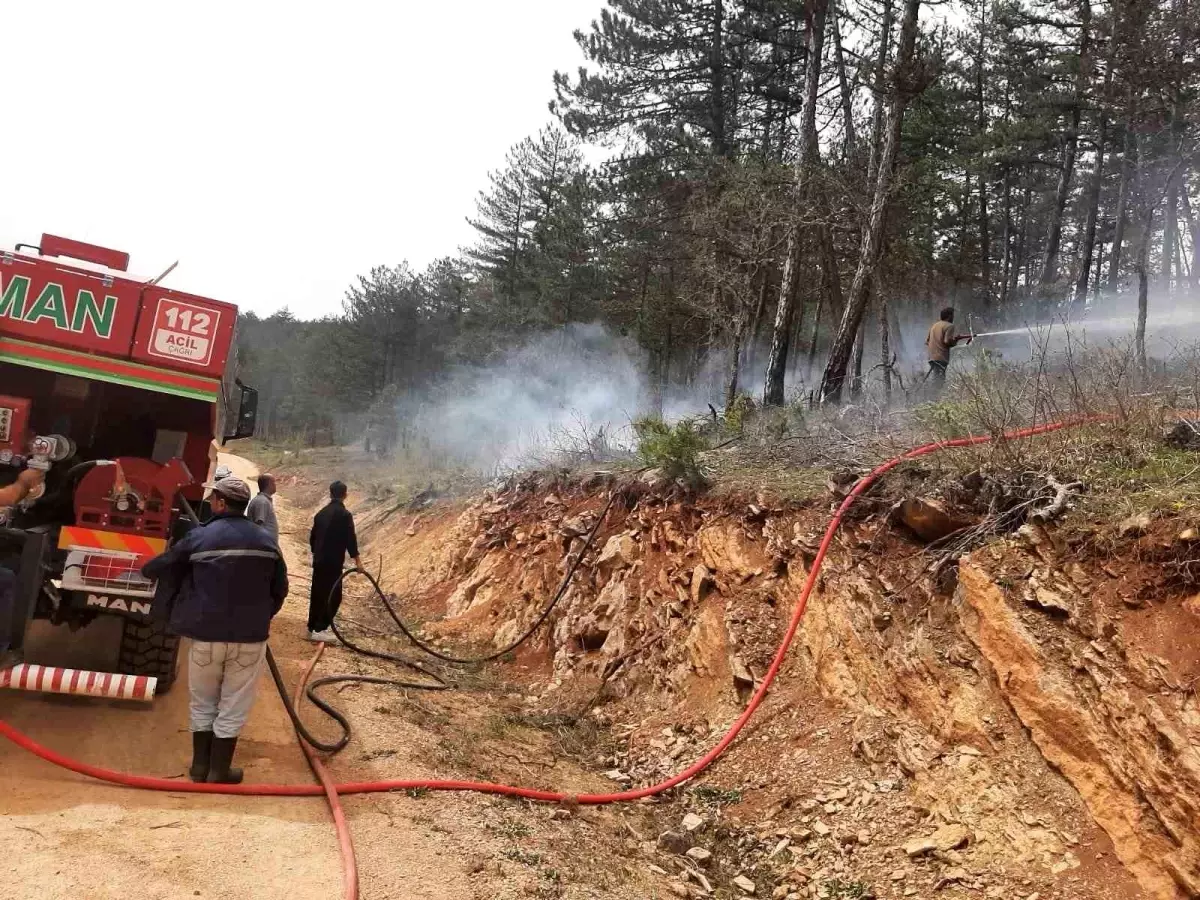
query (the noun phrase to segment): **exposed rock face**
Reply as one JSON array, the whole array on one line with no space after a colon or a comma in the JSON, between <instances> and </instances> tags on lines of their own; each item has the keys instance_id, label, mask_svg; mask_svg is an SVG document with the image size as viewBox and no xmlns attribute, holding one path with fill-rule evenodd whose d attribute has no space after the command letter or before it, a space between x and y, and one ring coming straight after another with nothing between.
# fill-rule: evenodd
<instances>
[{"instance_id":1,"label":"exposed rock face","mask_svg":"<svg viewBox=\"0 0 1200 900\"><path fill-rule=\"evenodd\" d=\"M735 524L721 523L703 527L698 534L698 542L705 564L709 570L722 573L743 580L763 574L768 562L761 547L751 542L741 528Z\"/></svg>"},{"instance_id":2,"label":"exposed rock face","mask_svg":"<svg viewBox=\"0 0 1200 900\"><path fill-rule=\"evenodd\" d=\"M504 557L502 553L493 552L484 557L468 576L462 580L447 601L447 615L453 617L464 615L479 603L486 602L495 587L494 583L504 567Z\"/></svg>"},{"instance_id":3,"label":"exposed rock face","mask_svg":"<svg viewBox=\"0 0 1200 900\"><path fill-rule=\"evenodd\" d=\"M605 576L625 568L631 565L638 555L638 544L631 533L623 533L609 538L595 564L596 570Z\"/></svg>"},{"instance_id":4,"label":"exposed rock face","mask_svg":"<svg viewBox=\"0 0 1200 900\"><path fill-rule=\"evenodd\" d=\"M1200 706L1186 676L1163 669L1158 660L1122 642L1111 615L1154 616L1158 611L1135 589L1119 595L1117 614L1100 610L1093 596L1111 574L1074 559L1057 530L1030 523L1018 538L981 551L960 564L957 592L898 567L914 553L911 538L892 552L879 546L889 529L860 522L845 525L821 575L793 650L767 702L807 710L821 696L853 723L855 756L902 773L913 802L927 817L920 826L894 836L894 850L921 863L967 854L972 865L987 857L1054 875L1081 866L1076 840L1043 819L1069 806L1093 833L1082 807L1111 839L1117 856L1152 900L1200 898ZM611 516L548 624L525 648L551 661L554 698L577 686L580 696L620 702L629 721L661 713L679 722L685 709L707 722L706 736L728 725L774 654L820 533L825 511L692 509L649 497ZM413 540L430 548L409 570L410 580L434 585L445 602L446 626L502 645L525 629L551 596L596 516L597 500L563 492L551 503L529 494L477 504L452 523L425 525ZM1175 633L1186 633L1200 622L1200 600L1178 600ZM686 760L669 740L657 750L659 775L677 771ZM648 775L622 764L621 771L644 783Z\"/></svg>"},{"instance_id":5,"label":"exposed rock face","mask_svg":"<svg viewBox=\"0 0 1200 900\"><path fill-rule=\"evenodd\" d=\"M996 674L995 682L1027 728L1045 758L1077 788L1096 821L1108 832L1123 863L1135 874L1149 896L1166 899L1200 896L1200 860L1196 838L1200 837L1200 712L1193 693L1190 697L1165 697L1147 687L1150 680L1134 659L1124 661L1098 641L1085 643L1065 660L1053 658L1019 618L1002 591L978 565L965 564L959 577L965 627Z\"/></svg>"},{"instance_id":6,"label":"exposed rock face","mask_svg":"<svg viewBox=\"0 0 1200 900\"><path fill-rule=\"evenodd\" d=\"M709 590L713 585L713 577L705 565L698 565L693 569L691 581L690 599L693 604L699 604L707 594Z\"/></svg>"},{"instance_id":7,"label":"exposed rock face","mask_svg":"<svg viewBox=\"0 0 1200 900\"><path fill-rule=\"evenodd\" d=\"M951 514L943 503L935 499L917 498L908 498L903 501L898 510L899 519L923 541L928 542L938 541L972 524L969 520Z\"/></svg>"},{"instance_id":8,"label":"exposed rock face","mask_svg":"<svg viewBox=\"0 0 1200 900\"><path fill-rule=\"evenodd\" d=\"M582 650L598 650L605 646L616 623L624 621L626 617L625 612L629 597L626 579L615 577L608 581L602 589L593 607L582 617L575 629L575 638Z\"/></svg>"}]
</instances>

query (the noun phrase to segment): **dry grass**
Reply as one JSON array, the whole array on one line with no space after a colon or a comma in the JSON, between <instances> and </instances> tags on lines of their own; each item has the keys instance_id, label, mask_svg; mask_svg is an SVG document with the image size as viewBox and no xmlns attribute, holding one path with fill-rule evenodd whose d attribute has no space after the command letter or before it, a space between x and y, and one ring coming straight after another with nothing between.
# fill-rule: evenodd
<instances>
[{"instance_id":1,"label":"dry grass","mask_svg":"<svg viewBox=\"0 0 1200 900\"><path fill-rule=\"evenodd\" d=\"M1029 362L1014 364L981 353L973 370L954 374L945 392L935 400L920 402L918 393L888 404L880 394L868 392L847 407L774 411L747 419L740 440L729 448L705 454L704 465L715 474L719 491L766 491L792 501L822 495L830 472L863 472L918 445L975 435L999 436L1018 429L1075 418L1097 417L1103 420L1043 436L997 441L928 456L919 461L927 484L959 479L974 471L1015 484L1043 484L1050 476L1062 481L1083 481L1090 490L1076 505L1098 516L1149 510L1188 510L1200 505L1200 455L1164 445L1163 433L1178 418L1177 411L1200 407L1200 348L1182 348L1143 375L1138 370L1132 341L1090 348L1069 340L1056 348L1042 347Z\"/></svg>"}]
</instances>

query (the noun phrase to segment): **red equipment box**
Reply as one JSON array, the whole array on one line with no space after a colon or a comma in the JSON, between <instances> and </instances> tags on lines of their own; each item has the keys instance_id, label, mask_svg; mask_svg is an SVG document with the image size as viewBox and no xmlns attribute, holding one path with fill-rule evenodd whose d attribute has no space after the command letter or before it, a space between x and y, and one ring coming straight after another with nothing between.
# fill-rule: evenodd
<instances>
[{"instance_id":1,"label":"red equipment box","mask_svg":"<svg viewBox=\"0 0 1200 900\"><path fill-rule=\"evenodd\" d=\"M0 395L0 465L8 464L13 455L20 455L26 452L29 439L28 426L31 403L30 399Z\"/></svg>"},{"instance_id":2,"label":"red equipment box","mask_svg":"<svg viewBox=\"0 0 1200 900\"><path fill-rule=\"evenodd\" d=\"M148 286L141 294L142 312L134 339L132 355L135 360L151 365L183 369L202 373L219 378L224 371L232 340L237 311L235 306L180 292Z\"/></svg>"}]
</instances>

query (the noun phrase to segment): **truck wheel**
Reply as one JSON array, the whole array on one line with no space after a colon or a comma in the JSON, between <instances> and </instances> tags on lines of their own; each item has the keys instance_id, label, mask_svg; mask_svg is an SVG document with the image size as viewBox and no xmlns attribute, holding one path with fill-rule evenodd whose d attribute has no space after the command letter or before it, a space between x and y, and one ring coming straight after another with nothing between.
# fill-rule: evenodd
<instances>
[{"instance_id":1,"label":"truck wheel","mask_svg":"<svg viewBox=\"0 0 1200 900\"><path fill-rule=\"evenodd\" d=\"M118 669L120 674L152 676L157 677L157 693L165 694L174 682L177 674L180 637L166 633L165 626L159 623L144 624L131 620L125 620L123 628Z\"/></svg>"}]
</instances>

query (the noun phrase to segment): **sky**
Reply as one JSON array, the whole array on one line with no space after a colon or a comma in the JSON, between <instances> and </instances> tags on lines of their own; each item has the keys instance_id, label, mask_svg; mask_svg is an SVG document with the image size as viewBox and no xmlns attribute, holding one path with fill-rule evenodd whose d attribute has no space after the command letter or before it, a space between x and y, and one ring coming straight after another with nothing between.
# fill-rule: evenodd
<instances>
[{"instance_id":1,"label":"sky","mask_svg":"<svg viewBox=\"0 0 1200 900\"><path fill-rule=\"evenodd\" d=\"M286 306L304 319L337 313L346 286L372 266L408 261L417 269L471 241L474 199L511 146L550 122L554 70L574 71L584 60L571 35L598 15L604 0L411 0L200 3L70 0L5 4L0 71L5 86L4 181L0 193L0 249L33 242L46 232L130 252L132 273L149 278L179 261L164 285L236 304L264 315Z\"/></svg>"}]
</instances>

